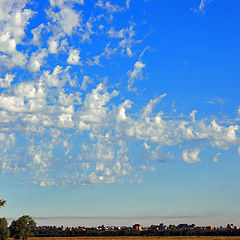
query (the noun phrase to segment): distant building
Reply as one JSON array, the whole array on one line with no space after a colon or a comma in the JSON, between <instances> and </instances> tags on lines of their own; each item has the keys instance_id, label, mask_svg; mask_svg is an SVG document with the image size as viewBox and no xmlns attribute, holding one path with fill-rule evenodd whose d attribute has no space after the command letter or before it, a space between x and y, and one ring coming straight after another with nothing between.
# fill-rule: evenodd
<instances>
[{"instance_id":1,"label":"distant building","mask_svg":"<svg viewBox=\"0 0 240 240\"><path fill-rule=\"evenodd\" d=\"M136 230L142 230L142 226L139 224L135 224L135 226L134 224L132 228Z\"/></svg>"},{"instance_id":2,"label":"distant building","mask_svg":"<svg viewBox=\"0 0 240 240\"><path fill-rule=\"evenodd\" d=\"M213 226L207 226L206 229L211 230L215 229L214 228Z\"/></svg>"},{"instance_id":3,"label":"distant building","mask_svg":"<svg viewBox=\"0 0 240 240\"><path fill-rule=\"evenodd\" d=\"M235 229L235 226L232 224L228 224L227 227L229 229Z\"/></svg>"}]
</instances>

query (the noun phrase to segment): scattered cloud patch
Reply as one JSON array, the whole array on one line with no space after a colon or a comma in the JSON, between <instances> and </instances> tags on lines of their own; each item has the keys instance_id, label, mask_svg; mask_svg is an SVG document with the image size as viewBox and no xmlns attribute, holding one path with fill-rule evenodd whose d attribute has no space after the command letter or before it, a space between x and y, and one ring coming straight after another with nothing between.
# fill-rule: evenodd
<instances>
[{"instance_id":1,"label":"scattered cloud patch","mask_svg":"<svg viewBox=\"0 0 240 240\"><path fill-rule=\"evenodd\" d=\"M69 56L67 60L68 65L69 64L76 65L81 65L80 58L80 51L76 49L71 49L73 50L70 50Z\"/></svg>"},{"instance_id":2,"label":"scattered cloud patch","mask_svg":"<svg viewBox=\"0 0 240 240\"><path fill-rule=\"evenodd\" d=\"M214 162L216 163L219 162L219 158L221 154L222 153L218 153L214 156L213 161Z\"/></svg>"},{"instance_id":3,"label":"scattered cloud patch","mask_svg":"<svg viewBox=\"0 0 240 240\"><path fill-rule=\"evenodd\" d=\"M133 85L135 80L138 79L142 79L142 69L146 67L146 65L140 60L136 62L135 62L133 71L128 71L128 75L129 77L128 82L128 86L127 87L129 91Z\"/></svg>"},{"instance_id":4,"label":"scattered cloud patch","mask_svg":"<svg viewBox=\"0 0 240 240\"><path fill-rule=\"evenodd\" d=\"M2 0L0 4L0 112L0 167L2 175L12 179L19 178L17 182L35 184L42 186L61 186L132 182L141 183L145 172L157 171L155 164L172 160L176 151L180 151L185 162L189 163L202 162L199 156L205 145L219 150L227 150L240 145L239 128L240 109L236 118L229 121L205 116L201 118L201 109L185 112L172 111L172 115L165 109L166 103L162 101L166 94L145 97L125 90L131 90L143 76L143 70L149 66L141 59L148 48L142 42L145 37L137 33L138 25L131 21L122 21L131 6L131 0L124 0L122 6L110 1L99 0L94 3L86 3L82 0L51 0L44 12L46 18L30 9L27 0L11 1ZM202 1L198 11L203 11L207 1ZM37 18L37 25L31 23L33 16ZM86 10L84 4L89 4L93 7ZM212 100L221 104L220 98ZM219 153L212 160L218 161ZM114 19L120 16L117 23ZM134 155L139 154L139 158Z\"/></svg>"},{"instance_id":5,"label":"scattered cloud patch","mask_svg":"<svg viewBox=\"0 0 240 240\"><path fill-rule=\"evenodd\" d=\"M7 88L11 86L11 82L12 82L15 76L14 74L6 74L4 78L0 78L0 88Z\"/></svg>"},{"instance_id":6,"label":"scattered cloud patch","mask_svg":"<svg viewBox=\"0 0 240 240\"><path fill-rule=\"evenodd\" d=\"M47 53L46 49L41 49L43 50L32 53L29 63L29 66L28 67L30 72L35 72L40 71L40 67L45 63L44 58L46 58L48 53Z\"/></svg>"},{"instance_id":7,"label":"scattered cloud patch","mask_svg":"<svg viewBox=\"0 0 240 240\"><path fill-rule=\"evenodd\" d=\"M140 168L141 169L144 171L146 171L155 172L156 170L156 168L152 166L149 166L141 165Z\"/></svg>"},{"instance_id":8,"label":"scattered cloud patch","mask_svg":"<svg viewBox=\"0 0 240 240\"><path fill-rule=\"evenodd\" d=\"M201 0L200 4L199 4L198 8L194 8L194 10L193 8L194 12L198 12L205 13L205 8L207 3L211 2L213 0Z\"/></svg>"},{"instance_id":9,"label":"scattered cloud patch","mask_svg":"<svg viewBox=\"0 0 240 240\"><path fill-rule=\"evenodd\" d=\"M112 4L110 1L98 0L95 5L96 6L108 11L108 12L112 13L116 12L120 12L124 11L124 8L116 4Z\"/></svg>"},{"instance_id":10,"label":"scattered cloud patch","mask_svg":"<svg viewBox=\"0 0 240 240\"><path fill-rule=\"evenodd\" d=\"M186 149L184 150L182 155L185 162L190 163L202 162L201 161L200 157L199 159L200 149L198 148L194 148L196 149Z\"/></svg>"}]
</instances>

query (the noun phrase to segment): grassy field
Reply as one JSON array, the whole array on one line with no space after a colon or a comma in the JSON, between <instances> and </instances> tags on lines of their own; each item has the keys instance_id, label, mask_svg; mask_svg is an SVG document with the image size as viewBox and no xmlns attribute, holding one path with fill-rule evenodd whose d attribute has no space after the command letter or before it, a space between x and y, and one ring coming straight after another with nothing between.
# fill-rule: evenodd
<instances>
[{"instance_id":1,"label":"grassy field","mask_svg":"<svg viewBox=\"0 0 240 240\"><path fill-rule=\"evenodd\" d=\"M198 240L196 239L205 240L240 240L240 236L238 237L220 237L198 236L200 237L194 236L189 237L181 236L183 237L178 236L162 237L139 237L129 236L125 236L123 237L74 237L70 238L66 237L66 238L61 237L57 237L39 238L29 238L29 240L156 240L186 240Z\"/></svg>"}]
</instances>

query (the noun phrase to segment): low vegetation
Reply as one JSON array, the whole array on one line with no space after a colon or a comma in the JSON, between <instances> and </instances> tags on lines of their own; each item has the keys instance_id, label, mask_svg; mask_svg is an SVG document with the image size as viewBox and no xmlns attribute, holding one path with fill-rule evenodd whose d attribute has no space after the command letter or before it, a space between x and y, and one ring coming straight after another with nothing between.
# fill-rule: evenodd
<instances>
[{"instance_id":1,"label":"low vegetation","mask_svg":"<svg viewBox=\"0 0 240 240\"><path fill-rule=\"evenodd\" d=\"M57 237L37 238L29 238L29 240L240 240L240 237L225 237L217 236L219 237L209 236L172 236L168 237L152 236L141 236L143 237L137 236L124 236L120 237L70 237L72 238L64 237L65 238Z\"/></svg>"}]
</instances>

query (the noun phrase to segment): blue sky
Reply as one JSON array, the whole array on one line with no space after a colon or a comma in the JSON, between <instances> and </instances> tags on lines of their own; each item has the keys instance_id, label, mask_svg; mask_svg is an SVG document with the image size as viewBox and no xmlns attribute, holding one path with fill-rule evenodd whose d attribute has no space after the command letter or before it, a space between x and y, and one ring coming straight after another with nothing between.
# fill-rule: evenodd
<instances>
[{"instance_id":1,"label":"blue sky","mask_svg":"<svg viewBox=\"0 0 240 240\"><path fill-rule=\"evenodd\" d=\"M161 0L69 0L30 1L26 0L3 0L0 4L0 180L1 198L8 200L0 214L11 219L27 214L34 216L38 224L92 225L105 224L131 225L137 221L144 224L192 222L198 224L224 225L230 222L238 224L240 217L239 199L240 141L239 123L240 119L239 84L240 1L198 0L169 1Z\"/></svg>"}]
</instances>

